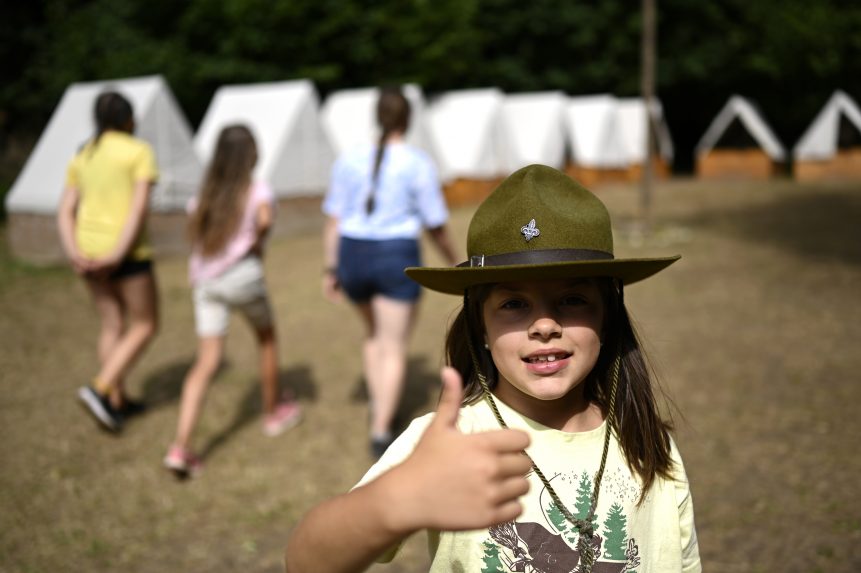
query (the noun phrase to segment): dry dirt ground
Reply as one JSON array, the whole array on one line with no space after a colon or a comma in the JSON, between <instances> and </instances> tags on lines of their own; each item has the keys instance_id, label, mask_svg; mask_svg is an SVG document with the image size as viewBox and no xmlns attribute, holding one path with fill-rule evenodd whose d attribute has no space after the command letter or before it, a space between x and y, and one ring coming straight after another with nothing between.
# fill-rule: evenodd
<instances>
[{"instance_id":1,"label":"dry dirt ground","mask_svg":"<svg viewBox=\"0 0 861 573\"><path fill-rule=\"evenodd\" d=\"M66 269L41 270L0 259L0 572L279 572L286 535L302 513L314 503L349 488L369 465L366 438L367 409L359 375L359 323L348 306L325 303L319 294L320 246L318 232L274 240L266 264L280 332L283 384L294 388L306 410L303 424L278 439L261 434L254 343L238 319L230 332L225 365L213 386L195 442L206 456L206 470L198 480L178 483L159 464L173 433L182 378L193 357L195 338L183 258L158 260L162 323L159 335L128 380L129 391L150 403L149 413L130 422L120 438L101 433L75 402L74 391L94 374L96 318L81 283ZM678 406L677 437L692 484L702 559L707 572L861 572L861 451L861 351L861 186L801 186L785 180L771 184L705 184L678 179L660 186L655 197L654 233L642 241L629 229L638 202L633 187L601 190L617 225L617 253L627 255L682 253L684 259L669 270L627 291L627 299L667 390ZM405 419L432 409L437 395L443 331L458 301L433 293L425 295L410 354L409 387L401 413ZM373 571L411 572L427 569L422 537L414 537L394 565ZM471 208L454 211L452 228L462 246Z\"/></svg>"}]
</instances>

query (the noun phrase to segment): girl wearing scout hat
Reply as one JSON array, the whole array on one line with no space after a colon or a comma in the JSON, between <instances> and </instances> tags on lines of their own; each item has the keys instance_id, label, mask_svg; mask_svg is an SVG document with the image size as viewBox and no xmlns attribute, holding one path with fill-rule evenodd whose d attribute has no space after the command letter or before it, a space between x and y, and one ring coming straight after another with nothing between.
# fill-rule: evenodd
<instances>
[{"instance_id":1,"label":"girl wearing scout hat","mask_svg":"<svg viewBox=\"0 0 861 573\"><path fill-rule=\"evenodd\" d=\"M464 305L450 327L446 343L448 366L442 371L443 389L437 412L415 419L352 491L315 507L299 524L287 544L287 571L359 571L375 560L390 560L404 538L421 529L428 529L433 572L701 571L690 491L681 458L656 405L647 364L623 301L623 286L650 277L680 258L614 259L610 220L606 208L593 194L557 170L534 164L509 176L476 211L467 234L468 261L451 268L408 268L405 273L427 288L464 297Z\"/></svg>"}]
</instances>

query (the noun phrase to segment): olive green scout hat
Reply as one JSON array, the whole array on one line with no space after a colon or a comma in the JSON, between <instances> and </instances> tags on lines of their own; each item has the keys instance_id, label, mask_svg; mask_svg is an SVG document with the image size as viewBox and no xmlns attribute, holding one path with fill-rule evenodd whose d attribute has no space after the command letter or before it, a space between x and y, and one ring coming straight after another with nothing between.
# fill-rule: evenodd
<instances>
[{"instance_id":1,"label":"olive green scout hat","mask_svg":"<svg viewBox=\"0 0 861 573\"><path fill-rule=\"evenodd\" d=\"M469 287L480 284L533 280L546 280L585 277L615 277L628 284L647 278L678 260L680 256L658 258L614 259L610 218L607 209L596 196L561 171L542 165L530 165L515 172L505 179L477 209L469 226L467 240L468 260L454 267L437 268L411 267L405 271L409 277L429 289L450 294L462 294Z\"/></svg>"}]
</instances>

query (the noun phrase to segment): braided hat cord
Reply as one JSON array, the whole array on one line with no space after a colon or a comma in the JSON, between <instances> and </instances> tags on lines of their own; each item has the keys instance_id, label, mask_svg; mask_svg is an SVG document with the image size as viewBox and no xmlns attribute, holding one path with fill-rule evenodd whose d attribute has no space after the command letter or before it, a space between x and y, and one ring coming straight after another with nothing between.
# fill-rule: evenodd
<instances>
[{"instance_id":1,"label":"braided hat cord","mask_svg":"<svg viewBox=\"0 0 861 573\"><path fill-rule=\"evenodd\" d=\"M578 537L577 548L580 555L580 573L590 573L597 558L594 547L591 542L594 532L593 520L597 506L600 488L605 468L609 448L610 436L615 425L615 405L620 368L621 348L619 348L614 359L611 376L611 384L602 456L591 497L590 509L585 519L580 519L574 516L562 501L532 457L526 451L522 452L530 460L533 470L540 480L556 506L567 520L578 530ZM481 370L471 337L467 336L467 343L471 360L485 399L492 411L500 427L508 428L496 404L486 378Z\"/></svg>"}]
</instances>

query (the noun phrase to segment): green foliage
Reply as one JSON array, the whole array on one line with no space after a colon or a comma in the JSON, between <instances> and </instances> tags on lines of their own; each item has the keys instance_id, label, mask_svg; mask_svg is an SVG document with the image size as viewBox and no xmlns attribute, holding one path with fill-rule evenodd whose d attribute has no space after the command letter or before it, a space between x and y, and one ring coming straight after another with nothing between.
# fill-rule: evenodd
<instances>
[{"instance_id":1,"label":"green foliage","mask_svg":"<svg viewBox=\"0 0 861 573\"><path fill-rule=\"evenodd\" d=\"M493 85L509 92L558 89L573 94L608 92L623 96L639 92L640 46L640 5L622 0L583 2L492 0L198 0L45 0L7 3L0 24L0 63L9 79L0 86L0 146L5 149L9 137L28 139L40 132L65 89L72 82L160 73L165 75L194 126L199 122L216 88L225 84L309 78L324 95L336 89L392 82L417 82L428 92ZM757 100L782 140L790 146L836 87L861 98L861 33L861 5L847 0L727 0L720 2L658 1L658 88L682 162L720 106L735 92Z\"/></svg>"}]
</instances>

